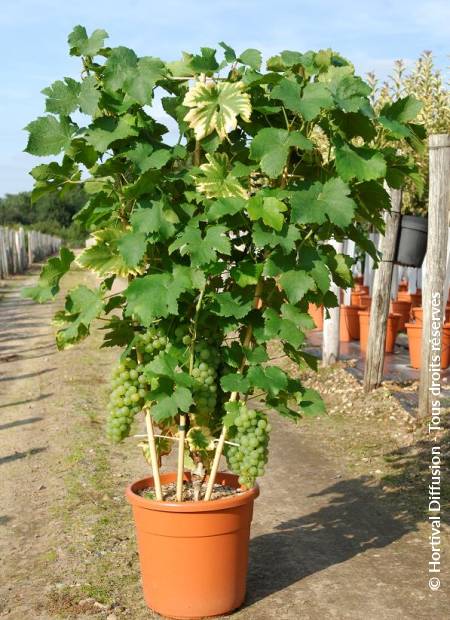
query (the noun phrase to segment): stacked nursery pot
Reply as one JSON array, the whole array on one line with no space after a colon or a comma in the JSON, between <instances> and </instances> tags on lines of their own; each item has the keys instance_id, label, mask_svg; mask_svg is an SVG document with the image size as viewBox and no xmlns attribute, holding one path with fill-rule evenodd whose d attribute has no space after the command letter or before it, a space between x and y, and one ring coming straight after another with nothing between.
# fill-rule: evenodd
<instances>
[{"instance_id":1,"label":"stacked nursery pot","mask_svg":"<svg viewBox=\"0 0 450 620\"><path fill-rule=\"evenodd\" d=\"M385 347L385 353L394 353L395 342L399 328L401 315L396 313L389 313L387 323ZM366 352L368 339L370 319L370 309L368 309L359 311L360 333L360 347L362 352Z\"/></svg>"},{"instance_id":2,"label":"stacked nursery pot","mask_svg":"<svg viewBox=\"0 0 450 620\"><path fill-rule=\"evenodd\" d=\"M422 331L423 308L413 308L414 322L406 323L406 327L408 338L409 353L411 366L416 369L421 369ZM446 369L450 364L450 309L447 307L446 312L445 322L442 329L441 340L441 369Z\"/></svg>"},{"instance_id":3,"label":"stacked nursery pot","mask_svg":"<svg viewBox=\"0 0 450 620\"><path fill-rule=\"evenodd\" d=\"M323 322L324 310L322 305L318 306L316 304L310 303L308 307L308 313L313 320L315 324L317 329L322 330L323 328Z\"/></svg>"},{"instance_id":4,"label":"stacked nursery pot","mask_svg":"<svg viewBox=\"0 0 450 620\"><path fill-rule=\"evenodd\" d=\"M364 309L361 305L340 305L340 342L349 342L355 340L359 340L360 337L359 320L358 312Z\"/></svg>"},{"instance_id":5,"label":"stacked nursery pot","mask_svg":"<svg viewBox=\"0 0 450 620\"><path fill-rule=\"evenodd\" d=\"M358 284L352 289L351 294L351 304L352 306L356 306L361 305L361 297L370 295L369 294L369 287L365 285L359 284Z\"/></svg>"},{"instance_id":6,"label":"stacked nursery pot","mask_svg":"<svg viewBox=\"0 0 450 620\"><path fill-rule=\"evenodd\" d=\"M399 327L399 331L405 331L405 325L410 319L411 306L411 302L406 300L400 300L398 299L391 301L390 310L392 313L396 313L401 315L400 323Z\"/></svg>"}]
</instances>

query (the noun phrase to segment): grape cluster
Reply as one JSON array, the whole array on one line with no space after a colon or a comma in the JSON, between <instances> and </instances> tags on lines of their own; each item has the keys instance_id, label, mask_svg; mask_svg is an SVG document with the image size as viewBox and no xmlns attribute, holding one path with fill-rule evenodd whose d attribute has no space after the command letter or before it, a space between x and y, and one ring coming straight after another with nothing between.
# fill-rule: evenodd
<instances>
[{"instance_id":1,"label":"grape cluster","mask_svg":"<svg viewBox=\"0 0 450 620\"><path fill-rule=\"evenodd\" d=\"M107 422L107 435L109 439L115 442L119 442L129 435L131 425L135 415L141 410L144 404L148 387L147 380L143 372L144 366L136 362L130 356L117 365L113 371L111 384L112 390L110 397L108 406L109 414Z\"/></svg>"},{"instance_id":2,"label":"grape cluster","mask_svg":"<svg viewBox=\"0 0 450 620\"><path fill-rule=\"evenodd\" d=\"M247 409L246 405L242 404L238 415L235 420L236 432L232 440L239 446L229 446L226 454L229 467L231 471L239 476L239 483L248 488L253 487L257 476L262 476L265 471L265 467L268 457L268 445L271 426L267 421L267 417L264 413Z\"/></svg>"},{"instance_id":3,"label":"grape cluster","mask_svg":"<svg viewBox=\"0 0 450 620\"><path fill-rule=\"evenodd\" d=\"M136 345L137 350L144 354L146 361L150 361L154 357L160 352L166 350L169 346L169 341L165 329L161 326L155 327L153 326L148 328L146 332L142 334L137 338Z\"/></svg>"},{"instance_id":4,"label":"grape cluster","mask_svg":"<svg viewBox=\"0 0 450 620\"><path fill-rule=\"evenodd\" d=\"M192 376L194 380L193 389L193 397L197 407L197 412L201 415L207 415L215 410L217 399L217 370L220 363L220 356L215 344L207 340L201 340L194 345L194 366L192 372Z\"/></svg>"},{"instance_id":5,"label":"grape cluster","mask_svg":"<svg viewBox=\"0 0 450 620\"><path fill-rule=\"evenodd\" d=\"M112 390L108 404L109 414L107 424L107 437L115 442L119 442L129 435L131 425L135 415L144 407L147 393L152 388L144 374L144 366L161 352L166 350L169 346L169 340L163 325L149 327L145 332L137 336L135 343L136 352L132 352L123 362L119 363L113 371L111 384ZM132 356L137 355L138 363Z\"/></svg>"}]
</instances>

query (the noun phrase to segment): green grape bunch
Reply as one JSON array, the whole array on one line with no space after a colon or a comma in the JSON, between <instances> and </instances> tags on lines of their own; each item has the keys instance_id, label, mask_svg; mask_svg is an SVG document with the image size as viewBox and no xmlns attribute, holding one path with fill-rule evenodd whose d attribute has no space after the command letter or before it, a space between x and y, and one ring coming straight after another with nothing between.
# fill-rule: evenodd
<instances>
[{"instance_id":1,"label":"green grape bunch","mask_svg":"<svg viewBox=\"0 0 450 620\"><path fill-rule=\"evenodd\" d=\"M135 415L140 412L145 402L147 393L149 386L146 378L144 374L144 364L138 364L132 357L127 357L115 367L112 374L111 387L112 389L109 400L108 407L109 414L107 422L107 437L115 443L119 442L129 435L130 429Z\"/></svg>"},{"instance_id":2,"label":"green grape bunch","mask_svg":"<svg viewBox=\"0 0 450 620\"><path fill-rule=\"evenodd\" d=\"M233 473L239 476L239 483L243 486L250 488L254 486L257 477L265 474L265 466L268 459L268 450L269 438L271 427L267 420L267 416L261 412L253 410L249 410L245 404L241 404L239 413L235 420L235 424L236 430L232 438L233 443L238 444L228 446L226 453L227 460L229 468Z\"/></svg>"},{"instance_id":3,"label":"green grape bunch","mask_svg":"<svg viewBox=\"0 0 450 620\"><path fill-rule=\"evenodd\" d=\"M144 374L145 364L169 347L169 340L163 326L152 326L143 333L136 336L135 343L135 349L113 369L111 384L112 389L108 406L109 414L107 422L107 437L114 442L120 442L129 435L132 423L136 414L140 412L144 406L152 387L150 382Z\"/></svg>"}]
</instances>

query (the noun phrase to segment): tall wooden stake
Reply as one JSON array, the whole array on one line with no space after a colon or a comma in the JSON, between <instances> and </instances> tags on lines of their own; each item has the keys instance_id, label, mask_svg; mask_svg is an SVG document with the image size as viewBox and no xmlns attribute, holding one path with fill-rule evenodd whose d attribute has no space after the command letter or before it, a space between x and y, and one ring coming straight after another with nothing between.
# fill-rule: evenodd
<instances>
[{"instance_id":1,"label":"tall wooden stake","mask_svg":"<svg viewBox=\"0 0 450 620\"><path fill-rule=\"evenodd\" d=\"M385 234L381 243L382 260L375 272L370 313L370 319L364 377L364 390L368 392L379 386L382 382L385 350L385 344L390 301L394 257L399 226L402 197L402 191L391 189L391 212L386 215Z\"/></svg>"},{"instance_id":2,"label":"tall wooden stake","mask_svg":"<svg viewBox=\"0 0 450 620\"><path fill-rule=\"evenodd\" d=\"M333 281L330 286L330 291L334 293L338 300L338 307L329 309L330 318L324 319L323 326L322 357L322 365L327 366L335 364L339 357L339 345L340 299L339 300L340 290L339 288ZM332 245L338 253L342 253L343 249L343 243L334 240L330 240L330 245Z\"/></svg>"},{"instance_id":3,"label":"tall wooden stake","mask_svg":"<svg viewBox=\"0 0 450 620\"><path fill-rule=\"evenodd\" d=\"M421 365L419 392L419 408L418 413L420 417L427 417L431 412L431 401L439 399L439 390L433 387L436 374L440 375L440 365L434 362L433 357L436 353L436 323L438 317L443 323L445 307L443 303L445 272L446 267L450 197L450 134L438 134L429 136L429 194L428 217L428 235L426 261L426 277L422 286L423 319Z\"/></svg>"}]
</instances>

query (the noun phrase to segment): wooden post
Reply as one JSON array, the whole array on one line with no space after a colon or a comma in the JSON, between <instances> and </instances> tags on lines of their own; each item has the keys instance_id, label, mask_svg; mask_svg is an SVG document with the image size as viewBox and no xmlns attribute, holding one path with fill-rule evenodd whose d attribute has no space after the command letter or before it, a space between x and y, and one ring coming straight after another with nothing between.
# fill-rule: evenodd
<instances>
[{"instance_id":1,"label":"wooden post","mask_svg":"<svg viewBox=\"0 0 450 620\"><path fill-rule=\"evenodd\" d=\"M382 259L375 274L370 312L370 319L364 377L364 389L367 393L381 384L383 373L386 334L389 309L394 257L399 226L402 195L401 190L391 190L391 212L386 215L386 222L385 233L381 245Z\"/></svg>"},{"instance_id":2,"label":"wooden post","mask_svg":"<svg viewBox=\"0 0 450 620\"><path fill-rule=\"evenodd\" d=\"M429 136L429 193L428 216L428 235L426 261L426 277L423 283L422 295L423 317L421 364L419 392L419 408L418 413L420 417L427 417L431 412L431 401L439 399L439 392L436 388L432 393L434 381L436 374L440 375L440 364L435 364L436 347L436 339L441 343L442 333L437 339L436 321L440 318L441 328L445 316L444 297L444 286L447 252L449 206L450 208L450 184L449 180L450 166L450 134L438 134Z\"/></svg>"},{"instance_id":3,"label":"wooden post","mask_svg":"<svg viewBox=\"0 0 450 620\"><path fill-rule=\"evenodd\" d=\"M338 286L332 282L329 290L334 293L338 300L338 307L329 309L330 318L325 318L323 324L322 358L322 366L328 366L334 364L339 358L339 345L340 299L340 290ZM343 243L332 240L329 243L335 248L336 252L341 253L343 248Z\"/></svg>"}]
</instances>

